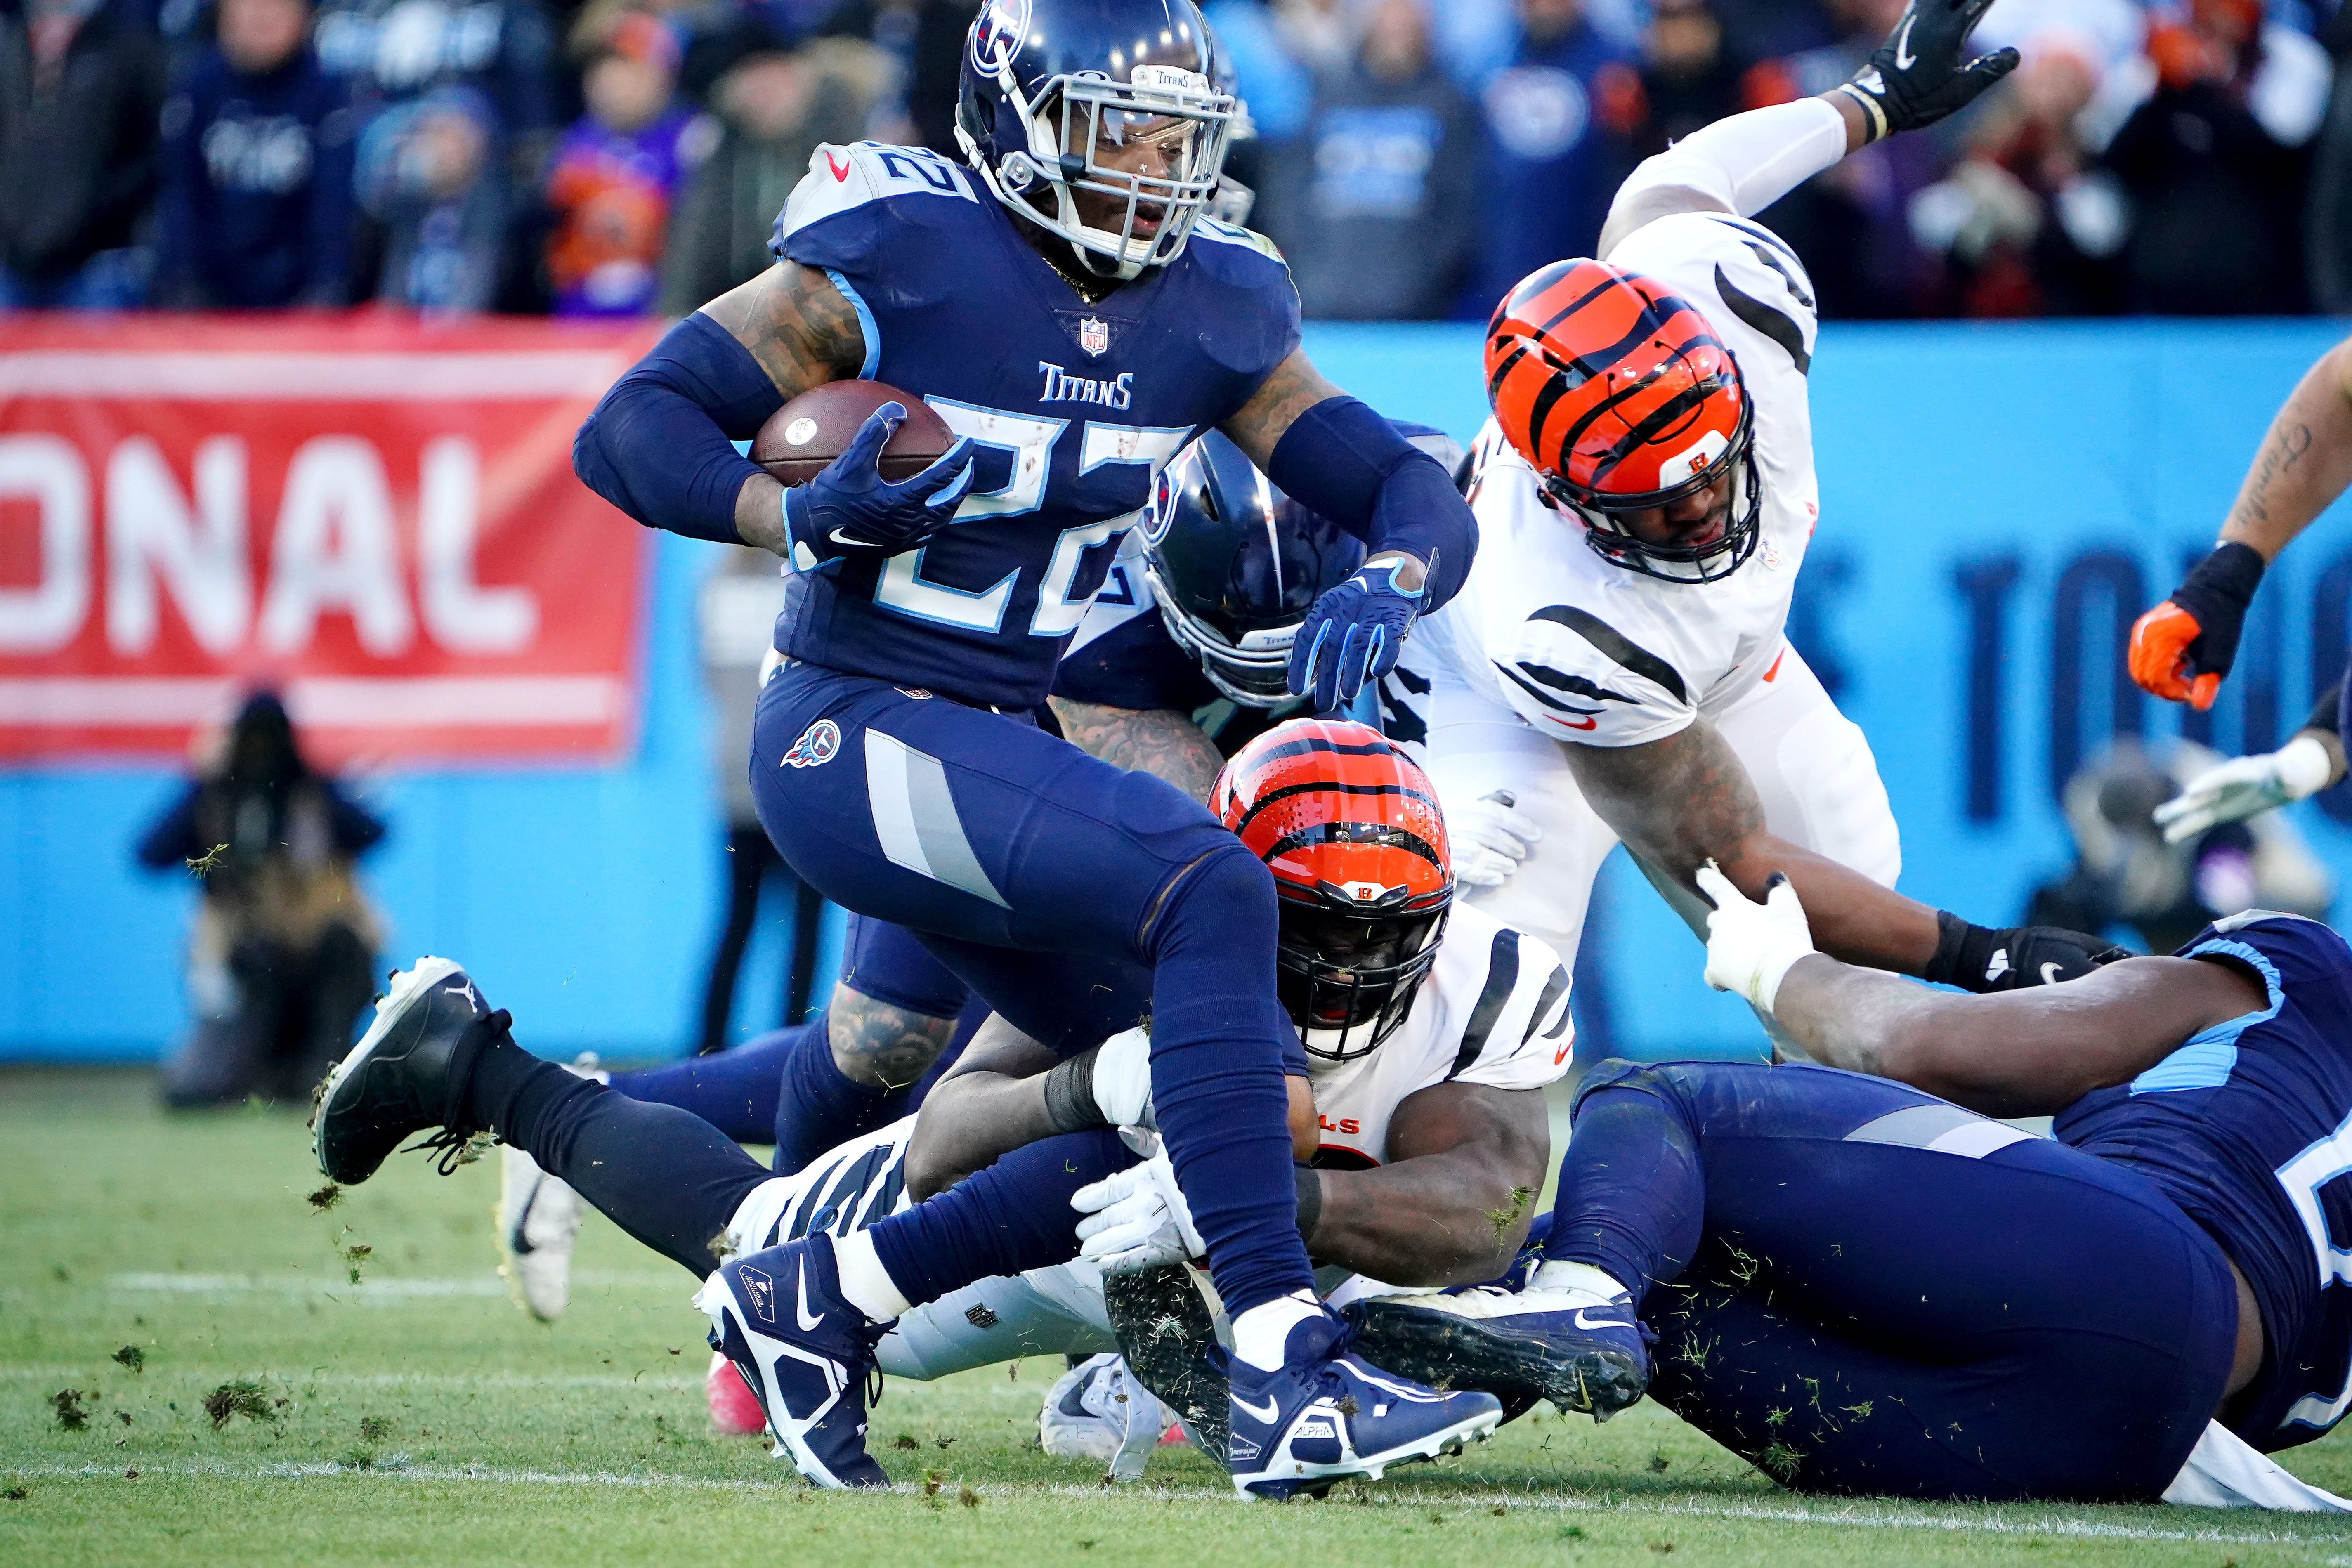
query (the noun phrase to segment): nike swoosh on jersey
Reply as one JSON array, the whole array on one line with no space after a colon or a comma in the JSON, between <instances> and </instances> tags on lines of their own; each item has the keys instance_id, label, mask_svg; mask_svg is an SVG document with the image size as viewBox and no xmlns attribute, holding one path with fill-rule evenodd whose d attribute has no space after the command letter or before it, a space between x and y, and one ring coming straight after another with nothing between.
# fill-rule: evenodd
<instances>
[{"instance_id":1,"label":"nike swoosh on jersey","mask_svg":"<svg viewBox=\"0 0 2352 1568\"><path fill-rule=\"evenodd\" d=\"M1916 16L1906 16L1896 39L1895 63L1896 69L1908 69L1916 63L1916 58L1908 51L1908 40Z\"/></svg>"},{"instance_id":2,"label":"nike swoosh on jersey","mask_svg":"<svg viewBox=\"0 0 2352 1568\"><path fill-rule=\"evenodd\" d=\"M1589 1322L1586 1318L1587 1309L1579 1309L1573 1319L1578 1329L1584 1331L1610 1328L1625 1328L1633 1326L1628 1322L1621 1320L1609 1320Z\"/></svg>"},{"instance_id":3,"label":"nike swoosh on jersey","mask_svg":"<svg viewBox=\"0 0 2352 1568\"><path fill-rule=\"evenodd\" d=\"M806 1311L806 1282L805 1279L806 1260L803 1256L799 1264L798 1289L794 1309L799 1328L804 1332L813 1331L824 1321L825 1314L820 1313L812 1318Z\"/></svg>"},{"instance_id":4,"label":"nike swoosh on jersey","mask_svg":"<svg viewBox=\"0 0 2352 1568\"><path fill-rule=\"evenodd\" d=\"M1597 729L1597 720L1590 717L1579 720L1559 719L1555 717L1553 721L1560 723L1565 727L1580 731L1591 731Z\"/></svg>"},{"instance_id":5,"label":"nike swoosh on jersey","mask_svg":"<svg viewBox=\"0 0 2352 1568\"><path fill-rule=\"evenodd\" d=\"M1271 1424L1278 1413L1278 1404L1271 1398L1267 1398L1262 1410L1244 1400L1237 1393L1232 1395L1233 1405L1256 1420Z\"/></svg>"}]
</instances>

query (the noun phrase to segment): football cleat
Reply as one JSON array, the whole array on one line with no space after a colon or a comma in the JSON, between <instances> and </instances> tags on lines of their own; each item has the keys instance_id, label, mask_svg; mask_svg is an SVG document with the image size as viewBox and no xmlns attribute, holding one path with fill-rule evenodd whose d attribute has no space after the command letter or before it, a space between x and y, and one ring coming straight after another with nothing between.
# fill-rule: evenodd
<instances>
[{"instance_id":1,"label":"football cleat","mask_svg":"<svg viewBox=\"0 0 2352 1568\"><path fill-rule=\"evenodd\" d=\"M706 1376L706 1396L713 1427L723 1436L758 1436L767 1432L766 1416L759 1402L733 1363L722 1352L714 1351Z\"/></svg>"},{"instance_id":2,"label":"football cleat","mask_svg":"<svg viewBox=\"0 0 2352 1568\"><path fill-rule=\"evenodd\" d=\"M1586 1290L1530 1288L1519 1290L1483 1286L1449 1293L1371 1299L1352 1303L1345 1310L1363 1353L1410 1376L1489 1390L1509 1403L1549 1399L1564 1413L1590 1414L1601 1422L1641 1400L1649 1378L1648 1332L1638 1321L1631 1295L1606 1297Z\"/></svg>"},{"instance_id":3,"label":"football cleat","mask_svg":"<svg viewBox=\"0 0 2352 1568\"><path fill-rule=\"evenodd\" d=\"M526 1151L508 1145L501 1150L502 1169L497 1226L502 1257L500 1270L518 1303L538 1321L551 1322L567 1308L570 1265L583 1211L578 1194L565 1183L545 1173Z\"/></svg>"},{"instance_id":4,"label":"football cleat","mask_svg":"<svg viewBox=\"0 0 2352 1568\"><path fill-rule=\"evenodd\" d=\"M1215 1318L1185 1265L1171 1265L1104 1278L1104 1303L1130 1378L1158 1398L1202 1450L1215 1456L1226 1452L1229 1395L1224 1372L1208 1355L1217 1343Z\"/></svg>"},{"instance_id":5,"label":"football cleat","mask_svg":"<svg viewBox=\"0 0 2352 1568\"><path fill-rule=\"evenodd\" d=\"M694 1301L712 1320L710 1343L731 1362L755 1396L775 1437L772 1455L791 1458L801 1474L814 1485L827 1489L888 1487L889 1478L866 1450L866 1379L877 1370L872 1349L887 1327L873 1324L840 1293L831 1236L820 1230L793 1243L730 1258L710 1276Z\"/></svg>"},{"instance_id":6,"label":"football cleat","mask_svg":"<svg viewBox=\"0 0 2352 1568\"><path fill-rule=\"evenodd\" d=\"M511 1026L509 1014L491 1011L464 970L453 961L428 956L392 979L389 994L377 1002L375 1018L359 1043L335 1066L318 1089L312 1122L314 1152L320 1168L331 1181L347 1185L364 1182L411 1133L440 1130L421 1147L441 1151L444 1173L466 1161L474 1130L464 1125L465 1091L475 1062L485 1045Z\"/></svg>"},{"instance_id":7,"label":"football cleat","mask_svg":"<svg viewBox=\"0 0 2352 1568\"><path fill-rule=\"evenodd\" d=\"M1219 1349L1229 1379L1230 1419L1228 1466L1235 1489L1245 1498L1280 1501L1304 1491L1319 1495L1340 1479L1381 1479L1388 1467L1460 1453L1467 1442L1486 1440L1501 1419L1501 1405L1493 1395L1480 1392L1443 1393L1375 1368L1349 1352L1350 1330L1324 1311L1291 1329L1284 1368L1265 1372Z\"/></svg>"},{"instance_id":8,"label":"football cleat","mask_svg":"<svg viewBox=\"0 0 2352 1568\"><path fill-rule=\"evenodd\" d=\"M1106 1467L1108 1479L1116 1481L1139 1480L1150 1456L1173 1419L1160 1401L1131 1376L1120 1356L1106 1353L1093 1356L1063 1374L1048 1390L1040 1415L1040 1446L1050 1457L1094 1459Z\"/></svg>"}]
</instances>

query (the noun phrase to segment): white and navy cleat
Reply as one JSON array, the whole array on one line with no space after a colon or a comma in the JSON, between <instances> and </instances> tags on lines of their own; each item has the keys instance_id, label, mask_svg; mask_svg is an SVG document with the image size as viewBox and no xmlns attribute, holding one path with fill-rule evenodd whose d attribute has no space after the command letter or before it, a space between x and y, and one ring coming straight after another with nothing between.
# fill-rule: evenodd
<instances>
[{"instance_id":1,"label":"white and navy cleat","mask_svg":"<svg viewBox=\"0 0 2352 1568\"><path fill-rule=\"evenodd\" d=\"M1121 1482L1139 1480L1150 1455L1175 1417L1163 1404L1130 1374L1121 1356L1103 1352L1068 1370L1048 1390L1039 1416L1040 1440L1044 1453L1058 1458L1091 1459L1105 1466L1108 1479Z\"/></svg>"},{"instance_id":2,"label":"white and navy cleat","mask_svg":"<svg viewBox=\"0 0 2352 1568\"><path fill-rule=\"evenodd\" d=\"M501 1148L501 1183L497 1218L501 1257L500 1270L519 1305L541 1321L552 1322L562 1316L568 1304L571 1263L583 1213L582 1199L567 1184L543 1171L527 1152L511 1146Z\"/></svg>"},{"instance_id":3,"label":"white and navy cleat","mask_svg":"<svg viewBox=\"0 0 2352 1568\"><path fill-rule=\"evenodd\" d=\"M1244 1498L1281 1500L1302 1492L1321 1493L1340 1479L1379 1480L1389 1467L1459 1453L1468 1442L1486 1440L1502 1418L1500 1403L1482 1392L1444 1393L1376 1368L1349 1352L1349 1332L1335 1317L1320 1312L1291 1329L1286 1367L1268 1373L1220 1351L1230 1383L1231 1429L1227 1465L1235 1489Z\"/></svg>"},{"instance_id":4,"label":"white and navy cleat","mask_svg":"<svg viewBox=\"0 0 2352 1568\"><path fill-rule=\"evenodd\" d=\"M1590 1414L1601 1422L1642 1399L1649 1378L1648 1339L1630 1294L1610 1297L1581 1289L1484 1286L1432 1295L1375 1298L1352 1303L1345 1310L1363 1352L1410 1374L1491 1390L1515 1409L1547 1398L1564 1413Z\"/></svg>"},{"instance_id":5,"label":"white and navy cleat","mask_svg":"<svg viewBox=\"0 0 2352 1568\"><path fill-rule=\"evenodd\" d=\"M710 1344L733 1363L763 1410L778 1458L789 1456L801 1474L814 1485L827 1489L888 1487L889 1478L866 1450L866 1380L875 1370L873 1348L887 1326L872 1324L840 1292L830 1235L818 1231L791 1244L730 1258L710 1276L694 1301L711 1319Z\"/></svg>"}]
</instances>

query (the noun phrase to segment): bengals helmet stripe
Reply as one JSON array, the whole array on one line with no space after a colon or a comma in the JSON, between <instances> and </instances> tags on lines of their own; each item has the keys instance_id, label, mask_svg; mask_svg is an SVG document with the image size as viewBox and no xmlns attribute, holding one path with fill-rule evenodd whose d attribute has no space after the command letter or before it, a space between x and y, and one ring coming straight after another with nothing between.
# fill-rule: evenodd
<instances>
[{"instance_id":1,"label":"bengals helmet stripe","mask_svg":"<svg viewBox=\"0 0 2352 1568\"><path fill-rule=\"evenodd\" d=\"M1454 889L1448 840L1434 790L1418 766L1370 727L1350 721L1300 719L1275 727L1241 750L1222 770L1212 795L1211 809L1273 873L1278 901L1277 992L1310 1056L1342 1062L1367 1054L1403 1022L1434 958Z\"/></svg>"},{"instance_id":2,"label":"bengals helmet stripe","mask_svg":"<svg viewBox=\"0 0 2352 1568\"><path fill-rule=\"evenodd\" d=\"M1708 581L1738 568L1758 543L1762 497L1753 456L1753 411L1736 361L1701 310L1646 279L1596 261L1580 259L1554 263L1520 282L1498 306L1487 330L1486 360L1489 399L1496 423L1515 450L1540 476L1547 497L1584 521L1588 543L1614 564L1675 580ZM1645 543L1612 515L1661 509L1720 486L1728 489L1726 524L1702 545Z\"/></svg>"}]
</instances>

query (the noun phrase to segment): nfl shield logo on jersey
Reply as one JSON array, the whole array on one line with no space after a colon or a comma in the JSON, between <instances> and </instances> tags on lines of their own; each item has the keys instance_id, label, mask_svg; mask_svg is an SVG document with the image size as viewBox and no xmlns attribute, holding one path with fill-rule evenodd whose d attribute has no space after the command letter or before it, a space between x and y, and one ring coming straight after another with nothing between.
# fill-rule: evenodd
<instances>
[{"instance_id":1,"label":"nfl shield logo on jersey","mask_svg":"<svg viewBox=\"0 0 2352 1568\"><path fill-rule=\"evenodd\" d=\"M1108 345L1108 332L1107 323L1100 320L1089 317L1081 321L1078 330L1078 342L1083 351L1091 356L1098 356L1107 352Z\"/></svg>"},{"instance_id":2,"label":"nfl shield logo on jersey","mask_svg":"<svg viewBox=\"0 0 2352 1568\"><path fill-rule=\"evenodd\" d=\"M782 757L782 765L801 768L820 765L829 761L836 754L841 741L837 726L831 720L820 720L804 731Z\"/></svg>"}]
</instances>

